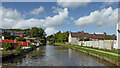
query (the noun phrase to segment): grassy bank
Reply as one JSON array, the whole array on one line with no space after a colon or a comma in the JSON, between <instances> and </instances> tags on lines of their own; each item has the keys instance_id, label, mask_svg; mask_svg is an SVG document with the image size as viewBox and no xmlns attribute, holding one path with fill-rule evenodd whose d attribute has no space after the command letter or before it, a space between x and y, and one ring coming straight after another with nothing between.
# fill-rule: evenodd
<instances>
[{"instance_id":1,"label":"grassy bank","mask_svg":"<svg viewBox=\"0 0 120 68\"><path fill-rule=\"evenodd\" d=\"M0 54L2 54L2 51L0 51Z\"/></svg>"},{"instance_id":2,"label":"grassy bank","mask_svg":"<svg viewBox=\"0 0 120 68\"><path fill-rule=\"evenodd\" d=\"M77 50L83 50L87 52L95 54L100 56L109 58L118 62L120 62L120 58L117 56L105 53L99 52L92 50L86 49L84 49L88 47L83 48L83 46L73 45L67 44L55 43L55 45L62 45L67 46L73 48L75 48ZM113 52L113 51L104 50L104 51ZM94 47L93 49L95 49ZM100 49L99 48L99 50L100 50ZM117 53L117 52L116 51L116 53Z\"/></svg>"},{"instance_id":3,"label":"grassy bank","mask_svg":"<svg viewBox=\"0 0 120 68\"><path fill-rule=\"evenodd\" d=\"M90 47L84 46L80 46L82 47L89 48L97 50L106 51L104 52L109 52L117 54L120 54L119 50L112 50L102 49Z\"/></svg>"}]
</instances>

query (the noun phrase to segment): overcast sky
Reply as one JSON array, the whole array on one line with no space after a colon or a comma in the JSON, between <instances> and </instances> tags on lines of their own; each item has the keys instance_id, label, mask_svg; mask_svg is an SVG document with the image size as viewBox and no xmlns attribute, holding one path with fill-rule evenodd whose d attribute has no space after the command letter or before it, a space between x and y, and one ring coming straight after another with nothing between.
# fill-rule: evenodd
<instances>
[{"instance_id":1,"label":"overcast sky","mask_svg":"<svg viewBox=\"0 0 120 68\"><path fill-rule=\"evenodd\" d=\"M2 28L17 28L24 29L34 27L39 27L44 29L47 34L48 35L53 34L59 31L63 31L61 32L67 31L71 31L75 32L82 31L82 30L89 33L101 33L105 32L108 34L116 34L116 25L118 21L118 3L113 2L109 3L101 2L3 2L1 7L0 8L2 8L2 12L1 10L0 13L2 13L2 19L0 16L0 20L2 20Z\"/></svg>"}]
</instances>

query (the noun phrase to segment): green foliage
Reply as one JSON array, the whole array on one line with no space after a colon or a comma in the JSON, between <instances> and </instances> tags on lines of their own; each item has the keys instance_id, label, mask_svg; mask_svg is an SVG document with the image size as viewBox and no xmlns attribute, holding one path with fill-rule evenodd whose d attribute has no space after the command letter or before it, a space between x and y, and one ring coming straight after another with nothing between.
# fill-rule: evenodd
<instances>
[{"instance_id":1,"label":"green foliage","mask_svg":"<svg viewBox=\"0 0 120 68\"><path fill-rule=\"evenodd\" d=\"M32 27L34 28L28 29L30 28L26 29L22 30L23 29L7 29L5 30L14 31L24 31L26 34L26 36L30 36L38 39L39 41L40 39L41 44L44 44L45 46L46 42L46 36L45 38L46 34L42 28ZM26 41L21 37L16 40L20 41ZM16 39L14 38L16 37L7 37L9 36L5 37L9 39L10 38Z\"/></svg>"},{"instance_id":2,"label":"green foliage","mask_svg":"<svg viewBox=\"0 0 120 68\"><path fill-rule=\"evenodd\" d=\"M13 39L11 40L15 39L16 36L12 35L3 35L5 39Z\"/></svg>"},{"instance_id":3,"label":"green foliage","mask_svg":"<svg viewBox=\"0 0 120 68\"><path fill-rule=\"evenodd\" d=\"M89 41L90 39L89 38L85 38L84 41Z\"/></svg>"},{"instance_id":4,"label":"green foliage","mask_svg":"<svg viewBox=\"0 0 120 68\"><path fill-rule=\"evenodd\" d=\"M15 49L15 53L13 54L18 55L19 55L23 53L25 51L21 49L22 45L20 46Z\"/></svg>"},{"instance_id":5,"label":"green foliage","mask_svg":"<svg viewBox=\"0 0 120 68\"><path fill-rule=\"evenodd\" d=\"M50 45L51 44L55 43L55 36L51 35L47 37L47 42L48 40Z\"/></svg>"},{"instance_id":6,"label":"green foliage","mask_svg":"<svg viewBox=\"0 0 120 68\"><path fill-rule=\"evenodd\" d=\"M82 41L81 45L82 47L84 43Z\"/></svg>"},{"instance_id":7,"label":"green foliage","mask_svg":"<svg viewBox=\"0 0 120 68\"><path fill-rule=\"evenodd\" d=\"M79 41L89 41L91 39L88 38L84 38L86 39L79 39Z\"/></svg>"},{"instance_id":8,"label":"green foliage","mask_svg":"<svg viewBox=\"0 0 120 68\"><path fill-rule=\"evenodd\" d=\"M43 35L44 37L46 35L43 29L41 28L33 27L33 28L27 31L26 32L28 36L37 37L41 37L41 39Z\"/></svg>"},{"instance_id":9,"label":"green foliage","mask_svg":"<svg viewBox=\"0 0 120 68\"><path fill-rule=\"evenodd\" d=\"M23 37L19 37L15 39L18 41L24 41L25 43L26 39Z\"/></svg>"},{"instance_id":10,"label":"green foliage","mask_svg":"<svg viewBox=\"0 0 120 68\"><path fill-rule=\"evenodd\" d=\"M104 36L104 40L108 40L112 39L112 36L106 35Z\"/></svg>"},{"instance_id":11,"label":"green foliage","mask_svg":"<svg viewBox=\"0 0 120 68\"><path fill-rule=\"evenodd\" d=\"M31 44L29 46L34 49L36 49L36 46Z\"/></svg>"},{"instance_id":12,"label":"green foliage","mask_svg":"<svg viewBox=\"0 0 120 68\"><path fill-rule=\"evenodd\" d=\"M20 29L8 29L6 30L15 31L23 31Z\"/></svg>"},{"instance_id":13,"label":"green foliage","mask_svg":"<svg viewBox=\"0 0 120 68\"><path fill-rule=\"evenodd\" d=\"M46 36L45 38L46 35L43 29L41 28L34 27L31 29L27 29L26 31L26 35L29 36L37 38L41 43L42 44L46 44Z\"/></svg>"},{"instance_id":14,"label":"green foliage","mask_svg":"<svg viewBox=\"0 0 120 68\"><path fill-rule=\"evenodd\" d=\"M67 32L65 32L61 33L60 31L56 33L56 34L48 36L47 38L47 42L48 41L51 43L63 43L68 42L68 37L69 33Z\"/></svg>"},{"instance_id":15,"label":"green foliage","mask_svg":"<svg viewBox=\"0 0 120 68\"><path fill-rule=\"evenodd\" d=\"M84 41L84 39L79 39L79 41Z\"/></svg>"},{"instance_id":16,"label":"green foliage","mask_svg":"<svg viewBox=\"0 0 120 68\"><path fill-rule=\"evenodd\" d=\"M2 46L4 50L11 50L15 48L9 43L2 42Z\"/></svg>"}]
</instances>

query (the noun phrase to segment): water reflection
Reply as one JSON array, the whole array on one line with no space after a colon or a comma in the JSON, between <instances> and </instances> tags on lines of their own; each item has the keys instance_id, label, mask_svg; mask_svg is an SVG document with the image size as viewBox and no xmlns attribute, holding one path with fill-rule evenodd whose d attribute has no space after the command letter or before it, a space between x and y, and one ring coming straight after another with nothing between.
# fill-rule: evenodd
<instances>
[{"instance_id":1,"label":"water reflection","mask_svg":"<svg viewBox=\"0 0 120 68\"><path fill-rule=\"evenodd\" d=\"M58 46L46 45L48 46L43 46L36 49L37 50L32 51L29 53L23 56L20 56L14 59L7 60L4 62L3 63L4 66L7 66L5 65L10 66L98 66L111 65L111 64L104 62L106 63L102 62L102 63L100 62L96 59L90 56L85 55L75 50L73 50L63 46Z\"/></svg>"}]
</instances>

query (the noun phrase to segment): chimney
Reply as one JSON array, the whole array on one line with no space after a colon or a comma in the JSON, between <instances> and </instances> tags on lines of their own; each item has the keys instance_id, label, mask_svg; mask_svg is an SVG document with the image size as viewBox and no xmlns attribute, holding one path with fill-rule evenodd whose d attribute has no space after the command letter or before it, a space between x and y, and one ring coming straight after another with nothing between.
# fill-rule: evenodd
<instances>
[{"instance_id":1,"label":"chimney","mask_svg":"<svg viewBox=\"0 0 120 68\"><path fill-rule=\"evenodd\" d=\"M112 35L115 36L115 34Z\"/></svg>"},{"instance_id":2,"label":"chimney","mask_svg":"<svg viewBox=\"0 0 120 68\"><path fill-rule=\"evenodd\" d=\"M106 35L106 32L104 32L104 35Z\"/></svg>"},{"instance_id":3,"label":"chimney","mask_svg":"<svg viewBox=\"0 0 120 68\"><path fill-rule=\"evenodd\" d=\"M81 32L84 33L84 31Z\"/></svg>"}]
</instances>

